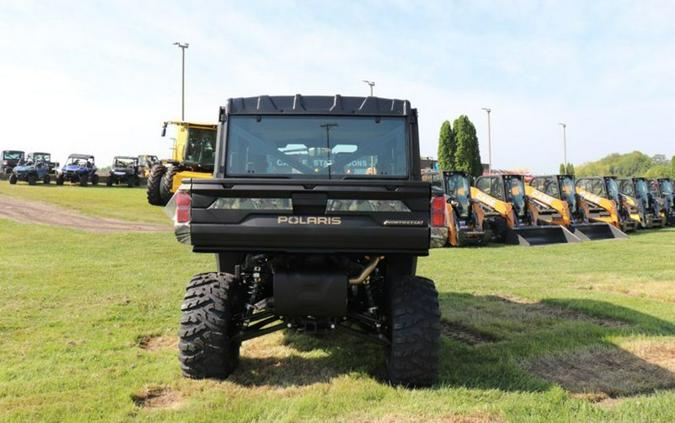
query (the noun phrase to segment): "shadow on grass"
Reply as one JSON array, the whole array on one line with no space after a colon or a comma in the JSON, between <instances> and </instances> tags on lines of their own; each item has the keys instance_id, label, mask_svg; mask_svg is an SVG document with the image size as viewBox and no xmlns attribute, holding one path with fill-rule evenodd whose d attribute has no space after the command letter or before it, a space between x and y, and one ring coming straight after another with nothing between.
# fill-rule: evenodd
<instances>
[{"instance_id":1,"label":"shadow on grass","mask_svg":"<svg viewBox=\"0 0 675 423\"><path fill-rule=\"evenodd\" d=\"M553 384L559 384L572 393L590 393L601 398L631 395L675 387L675 376L670 370L605 341L608 336L624 334L658 336L675 335L675 325L640 312L602 301L571 299L549 299L539 302L526 302L494 296L475 296L467 294L442 293L440 297L444 326L439 387L460 387L508 391L537 392L550 389ZM344 334L327 335L321 338L286 331L281 339L285 353L268 353L263 345L253 356L243 355L239 369L229 378L233 382L252 387L290 387L326 383L345 374L371 377L385 384L384 348Z\"/></svg>"}]
</instances>

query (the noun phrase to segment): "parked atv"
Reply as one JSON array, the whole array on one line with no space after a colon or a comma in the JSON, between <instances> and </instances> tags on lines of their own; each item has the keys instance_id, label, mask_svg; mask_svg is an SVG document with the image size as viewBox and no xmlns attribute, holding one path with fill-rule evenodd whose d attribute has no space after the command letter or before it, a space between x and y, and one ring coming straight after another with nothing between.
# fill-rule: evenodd
<instances>
[{"instance_id":1,"label":"parked atv","mask_svg":"<svg viewBox=\"0 0 675 423\"><path fill-rule=\"evenodd\" d=\"M33 160L30 155L27 160L19 162L19 164L14 167L12 173L9 178L9 183L13 185L20 181L28 182L29 185L35 185L37 181L41 181L45 184L50 184L50 174L49 163L42 160L38 161Z\"/></svg>"},{"instance_id":2,"label":"parked atv","mask_svg":"<svg viewBox=\"0 0 675 423\"><path fill-rule=\"evenodd\" d=\"M20 162L25 159L25 154L23 151L13 150L3 150L2 153L2 161L0 164L0 170L3 174L8 175L12 174L12 169Z\"/></svg>"},{"instance_id":3,"label":"parked atv","mask_svg":"<svg viewBox=\"0 0 675 423\"><path fill-rule=\"evenodd\" d=\"M144 154L138 156L139 168L139 175L145 178L149 177L152 167L160 162L157 156Z\"/></svg>"},{"instance_id":4,"label":"parked atv","mask_svg":"<svg viewBox=\"0 0 675 423\"><path fill-rule=\"evenodd\" d=\"M116 156L113 160L113 164L106 183L107 186L125 184L129 187L138 186L140 182L139 175L139 160L137 157L123 156Z\"/></svg>"},{"instance_id":5,"label":"parked atv","mask_svg":"<svg viewBox=\"0 0 675 423\"><path fill-rule=\"evenodd\" d=\"M95 165L95 161L94 156L90 155L76 154L71 154L68 158L65 164L58 175L56 181L57 185L63 185L66 180L72 183L79 183L80 186L87 186L88 182L92 182L92 185L97 185L99 181L99 177L96 173L97 169Z\"/></svg>"}]
</instances>

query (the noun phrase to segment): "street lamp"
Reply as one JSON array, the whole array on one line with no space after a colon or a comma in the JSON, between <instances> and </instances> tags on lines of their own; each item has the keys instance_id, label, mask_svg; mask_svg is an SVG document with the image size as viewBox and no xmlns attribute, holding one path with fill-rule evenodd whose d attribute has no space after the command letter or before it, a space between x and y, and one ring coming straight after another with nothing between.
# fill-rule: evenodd
<instances>
[{"instance_id":1,"label":"street lamp","mask_svg":"<svg viewBox=\"0 0 675 423\"><path fill-rule=\"evenodd\" d=\"M373 87L375 86L375 82L373 81L366 80L362 80L362 82L366 83L370 88L370 95L372 98L373 94Z\"/></svg>"},{"instance_id":2,"label":"street lamp","mask_svg":"<svg viewBox=\"0 0 675 423\"><path fill-rule=\"evenodd\" d=\"M185 50L189 47L188 43L175 42L172 44L177 46L181 49L182 57L182 61L181 94L181 121L185 120L185 88Z\"/></svg>"},{"instance_id":3,"label":"street lamp","mask_svg":"<svg viewBox=\"0 0 675 423\"><path fill-rule=\"evenodd\" d=\"M483 107L482 110L486 111L487 115L488 127L488 172L492 171L492 166L491 145L491 108L485 107Z\"/></svg>"},{"instance_id":4,"label":"street lamp","mask_svg":"<svg viewBox=\"0 0 675 423\"><path fill-rule=\"evenodd\" d=\"M563 131L563 143L564 163L566 169L567 167L567 160L566 141L566 128L567 124L563 122L558 123L562 127Z\"/></svg>"}]
</instances>

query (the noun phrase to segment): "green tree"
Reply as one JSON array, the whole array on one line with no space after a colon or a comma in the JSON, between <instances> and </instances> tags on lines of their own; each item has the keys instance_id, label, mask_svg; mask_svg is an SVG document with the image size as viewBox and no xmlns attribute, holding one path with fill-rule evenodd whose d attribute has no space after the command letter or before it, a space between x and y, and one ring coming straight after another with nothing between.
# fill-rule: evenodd
<instances>
[{"instance_id":1,"label":"green tree","mask_svg":"<svg viewBox=\"0 0 675 423\"><path fill-rule=\"evenodd\" d=\"M671 159L671 177L674 178L675 178L675 154Z\"/></svg>"},{"instance_id":2,"label":"green tree","mask_svg":"<svg viewBox=\"0 0 675 423\"><path fill-rule=\"evenodd\" d=\"M438 149L438 161L440 170L452 170L457 147L453 131L449 121L445 120L442 124L440 129Z\"/></svg>"},{"instance_id":3,"label":"green tree","mask_svg":"<svg viewBox=\"0 0 675 423\"><path fill-rule=\"evenodd\" d=\"M452 126L456 145L456 152L454 160L454 169L464 171L474 176L480 176L483 172L477 136L475 127L466 115L461 115L454 121Z\"/></svg>"},{"instance_id":4,"label":"green tree","mask_svg":"<svg viewBox=\"0 0 675 423\"><path fill-rule=\"evenodd\" d=\"M561 163L559 166L559 174L563 175L566 174L566 168L564 163Z\"/></svg>"},{"instance_id":5,"label":"green tree","mask_svg":"<svg viewBox=\"0 0 675 423\"><path fill-rule=\"evenodd\" d=\"M615 175L621 177L627 177L642 176L646 174L650 168L658 166L661 159L659 155L656 156L656 161L651 157L638 151L625 154L611 154L597 161L584 163L576 167L576 175L581 176L608 175Z\"/></svg>"},{"instance_id":6,"label":"green tree","mask_svg":"<svg viewBox=\"0 0 675 423\"><path fill-rule=\"evenodd\" d=\"M575 169L573 164L572 163L568 163L566 169L566 173L567 175L574 176L575 174Z\"/></svg>"}]
</instances>

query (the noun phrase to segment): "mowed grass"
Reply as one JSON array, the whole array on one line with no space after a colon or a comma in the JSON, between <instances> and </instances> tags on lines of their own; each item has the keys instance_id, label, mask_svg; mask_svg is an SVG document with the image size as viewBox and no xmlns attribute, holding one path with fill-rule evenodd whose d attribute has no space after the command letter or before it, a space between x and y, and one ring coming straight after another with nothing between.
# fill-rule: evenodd
<instances>
[{"instance_id":1,"label":"mowed grass","mask_svg":"<svg viewBox=\"0 0 675 423\"><path fill-rule=\"evenodd\" d=\"M137 222L158 223L167 223L168 219L160 207L150 206L146 200L146 187L139 187L129 188L125 186L106 187L103 183L96 186L81 187L67 183L62 186L58 186L53 183L46 185L38 184L32 187L23 182L12 186L6 181L0 181L0 193L20 198L51 203L93 216Z\"/></svg>"},{"instance_id":2,"label":"mowed grass","mask_svg":"<svg viewBox=\"0 0 675 423\"><path fill-rule=\"evenodd\" d=\"M227 381L196 381L181 378L175 344L184 286L192 274L215 269L212 255L193 254L188 247L176 243L171 233L131 234L92 234L52 227L24 225L0 219L0 421L327 421L675 421L675 310L673 299L675 280L675 229L639 233L628 240L526 248L500 247L435 250L419 262L419 273L437 281L444 322L442 368L438 386L417 390L390 387L383 381L384 367L381 348L344 335L319 339L292 333L278 333L244 343L240 369ZM85 191L66 187L66 193ZM133 195L117 189L121 196Z\"/></svg>"}]
</instances>

